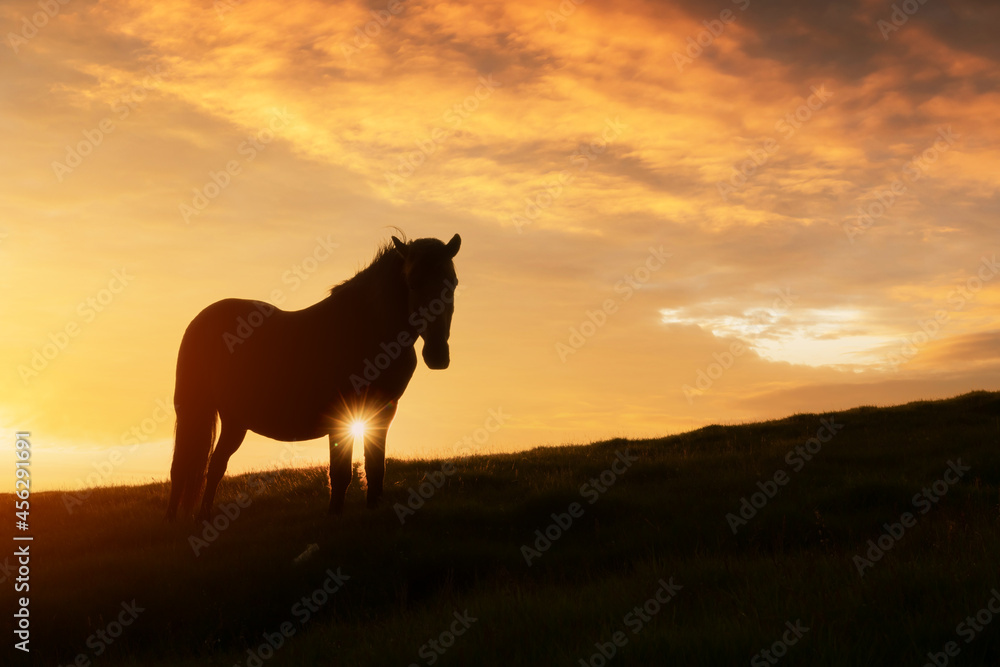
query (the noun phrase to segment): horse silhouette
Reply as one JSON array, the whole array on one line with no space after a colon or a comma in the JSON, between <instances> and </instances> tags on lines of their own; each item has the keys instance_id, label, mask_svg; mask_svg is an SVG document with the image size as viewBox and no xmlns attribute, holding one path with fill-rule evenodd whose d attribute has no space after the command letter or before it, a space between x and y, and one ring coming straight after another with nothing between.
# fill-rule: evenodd
<instances>
[{"instance_id":1,"label":"horse silhouette","mask_svg":"<svg viewBox=\"0 0 1000 667\"><path fill-rule=\"evenodd\" d=\"M211 517L215 493L232 454L240 447L248 430L284 442L329 436L330 451L330 514L340 514L352 475L353 422L364 421L364 455L368 508L376 507L383 490L386 436L401 397L418 364L414 347L417 336L423 339L422 357L430 369L444 369L450 365L449 338L457 281L453 261L462 241L457 233L447 244L431 237L405 242L396 237L380 248L370 265L331 290L327 298L300 311L283 311L266 302L228 298L208 306L191 321L183 336L178 355L174 401L177 419L167 519L174 520L180 507L190 512L204 488L199 517ZM218 417L222 427L213 452Z\"/></svg>"}]
</instances>

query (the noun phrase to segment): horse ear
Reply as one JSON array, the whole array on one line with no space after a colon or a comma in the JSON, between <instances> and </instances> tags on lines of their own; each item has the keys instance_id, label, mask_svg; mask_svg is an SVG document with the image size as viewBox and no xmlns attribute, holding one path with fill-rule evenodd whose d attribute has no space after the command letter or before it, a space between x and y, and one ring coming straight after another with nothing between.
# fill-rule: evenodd
<instances>
[{"instance_id":1,"label":"horse ear","mask_svg":"<svg viewBox=\"0 0 1000 667\"><path fill-rule=\"evenodd\" d=\"M396 251L399 255L405 258L407 253L407 248L406 244L396 237L392 236L392 240Z\"/></svg>"},{"instance_id":2,"label":"horse ear","mask_svg":"<svg viewBox=\"0 0 1000 667\"><path fill-rule=\"evenodd\" d=\"M456 233L452 238L446 245L446 247L449 253L450 257L454 257L460 249L461 240L460 236Z\"/></svg>"}]
</instances>

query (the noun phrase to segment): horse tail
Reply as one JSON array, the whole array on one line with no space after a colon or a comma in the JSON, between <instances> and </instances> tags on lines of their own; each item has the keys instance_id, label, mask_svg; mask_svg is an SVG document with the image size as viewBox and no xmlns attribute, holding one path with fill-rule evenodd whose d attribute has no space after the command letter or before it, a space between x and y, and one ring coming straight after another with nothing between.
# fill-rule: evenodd
<instances>
[{"instance_id":1,"label":"horse tail","mask_svg":"<svg viewBox=\"0 0 1000 667\"><path fill-rule=\"evenodd\" d=\"M207 466L216 436L217 412L214 401L205 389L206 380L202 377L192 377L188 371L192 360L185 355L183 345L178 360L177 379L174 400L176 414L175 443L170 474L171 482L171 494L166 519L175 520L179 508L186 514L190 512L198 501L204 488Z\"/></svg>"},{"instance_id":2,"label":"horse tail","mask_svg":"<svg viewBox=\"0 0 1000 667\"><path fill-rule=\"evenodd\" d=\"M177 415L175 434L175 443L170 475L171 481L171 496L167 515L170 520L176 518L178 508L188 514L198 501L204 488L207 465L216 435L217 414L215 408L196 405L175 404Z\"/></svg>"}]
</instances>

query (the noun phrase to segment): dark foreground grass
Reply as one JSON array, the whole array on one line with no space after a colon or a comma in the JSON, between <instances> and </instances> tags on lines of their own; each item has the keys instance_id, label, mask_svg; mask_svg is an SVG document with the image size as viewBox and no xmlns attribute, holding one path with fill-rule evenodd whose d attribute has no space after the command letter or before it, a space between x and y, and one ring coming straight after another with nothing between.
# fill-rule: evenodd
<instances>
[{"instance_id":1,"label":"dark foreground grass","mask_svg":"<svg viewBox=\"0 0 1000 667\"><path fill-rule=\"evenodd\" d=\"M958 625L984 608L1000 583L1000 393L977 392L950 400L793 417L768 423L708 428L662 439L608 442L454 460L454 474L438 477L443 461L388 461L386 503L377 511L366 511L360 484L352 484L344 517L326 518L328 485L322 469L288 470L226 479L218 502L232 505L242 493L251 501L213 540L193 523L163 523L167 484L98 489L70 514L59 492L32 497L31 611L33 664L112 665L555 665L606 664L597 651L615 652L607 665L773 665L758 653L786 636L794 645L774 647L782 665L922 665L952 641L959 652L947 665L1000 664L1000 616L977 632ZM788 480L734 535L727 517L780 469ZM915 521L860 577L856 561L906 511ZM843 427L799 471L785 456L820 433L821 417ZM431 477L444 484L402 523L393 507ZM950 462L970 469L938 498L913 504L914 495L944 478ZM99 637L132 600L143 611L110 644ZM626 452L635 459L602 493L587 483L606 472ZM575 503L582 509L566 529L550 526ZM674 585L674 595L665 605L652 601L663 583ZM331 573L341 575L339 590L329 595L322 590ZM13 499L7 494L0 502L5 517L13 517ZM807 629L798 640L786 622ZM527 564L523 545L538 550ZM546 529L557 539L535 542ZM192 533L208 543L193 548ZM311 556L295 561L313 544Z\"/></svg>"}]
</instances>

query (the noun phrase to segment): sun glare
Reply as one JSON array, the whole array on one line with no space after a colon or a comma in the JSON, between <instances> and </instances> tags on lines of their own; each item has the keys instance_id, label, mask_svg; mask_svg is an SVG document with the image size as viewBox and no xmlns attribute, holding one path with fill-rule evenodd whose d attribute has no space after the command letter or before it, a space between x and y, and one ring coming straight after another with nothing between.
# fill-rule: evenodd
<instances>
[{"instance_id":1,"label":"sun glare","mask_svg":"<svg viewBox=\"0 0 1000 667\"><path fill-rule=\"evenodd\" d=\"M356 420L352 422L350 429L352 435L356 438L363 438L365 431L365 423L360 420Z\"/></svg>"}]
</instances>

